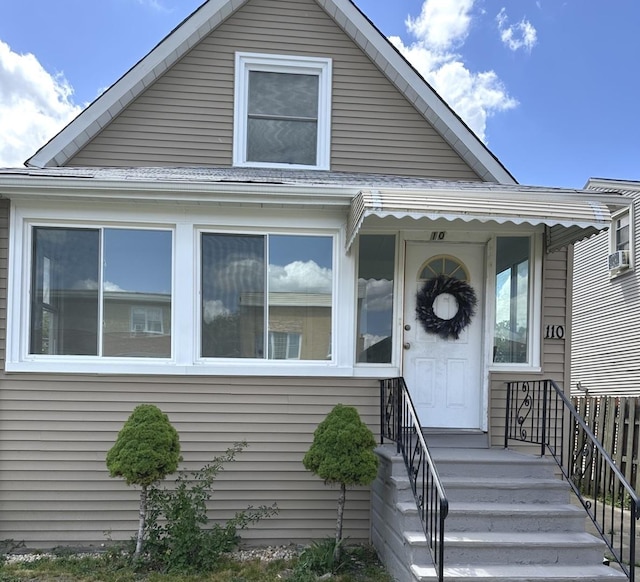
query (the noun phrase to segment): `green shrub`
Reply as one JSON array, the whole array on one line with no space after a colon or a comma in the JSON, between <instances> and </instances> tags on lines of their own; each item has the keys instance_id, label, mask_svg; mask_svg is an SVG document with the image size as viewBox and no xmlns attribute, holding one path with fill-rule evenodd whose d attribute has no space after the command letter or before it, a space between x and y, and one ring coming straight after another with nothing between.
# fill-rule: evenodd
<instances>
[{"instance_id":1,"label":"green shrub","mask_svg":"<svg viewBox=\"0 0 640 582\"><path fill-rule=\"evenodd\" d=\"M207 528L209 521L206 503L211 499L213 482L225 464L235 460L235 456L247 446L246 442L236 443L223 454L198 471L187 473L180 473L176 480L175 487L170 489L154 487L149 490L148 516L146 532L148 557L153 567L168 572L210 572L216 565L221 555L236 548L239 541L238 531L259 520L277 514L276 504L270 506L248 507L223 524L216 523Z\"/></svg>"},{"instance_id":2,"label":"green shrub","mask_svg":"<svg viewBox=\"0 0 640 582\"><path fill-rule=\"evenodd\" d=\"M139 524L134 557L139 557L141 553L147 510L147 491L151 485L177 470L180 459L180 447L178 434L166 415L158 407L148 404L141 404L136 407L127 420L118 435L116 442L107 454L106 462L111 477L123 477L128 485L141 485L139 512Z\"/></svg>"},{"instance_id":3,"label":"green shrub","mask_svg":"<svg viewBox=\"0 0 640 582\"><path fill-rule=\"evenodd\" d=\"M316 428L312 445L304 457L303 462L304 466L329 484L338 483L341 488L338 503L336 533L334 548L334 562L338 561L341 548L344 509L346 498L346 487L354 485L368 485L374 480L377 474L378 460L373 450L376 445L375 437L369 428L362 422L358 413L354 407L338 404Z\"/></svg>"}]
</instances>

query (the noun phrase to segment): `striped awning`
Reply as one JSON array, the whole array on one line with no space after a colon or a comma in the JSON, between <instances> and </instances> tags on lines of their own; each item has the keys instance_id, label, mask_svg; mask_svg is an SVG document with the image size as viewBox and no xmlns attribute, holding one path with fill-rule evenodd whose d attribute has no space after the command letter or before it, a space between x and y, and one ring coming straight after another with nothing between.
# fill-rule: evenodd
<instances>
[{"instance_id":1,"label":"striped awning","mask_svg":"<svg viewBox=\"0 0 640 582\"><path fill-rule=\"evenodd\" d=\"M410 191L390 190L362 190L352 199L347 226L347 251L351 246L367 216L439 220L454 220L520 224L543 225L547 227L547 250L553 250L607 228L611 222L611 212L607 205L596 196L590 197L578 195L522 197L519 193L460 191Z\"/></svg>"}]
</instances>

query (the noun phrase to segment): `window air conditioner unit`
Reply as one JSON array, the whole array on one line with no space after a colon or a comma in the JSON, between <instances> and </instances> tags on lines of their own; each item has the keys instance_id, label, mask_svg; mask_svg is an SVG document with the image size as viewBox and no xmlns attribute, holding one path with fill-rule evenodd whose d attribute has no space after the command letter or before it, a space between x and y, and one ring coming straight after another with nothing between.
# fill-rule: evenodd
<instances>
[{"instance_id":1,"label":"window air conditioner unit","mask_svg":"<svg viewBox=\"0 0 640 582\"><path fill-rule=\"evenodd\" d=\"M612 271L618 270L629 267L629 251L625 250L620 250L613 253L608 256L608 260L609 270Z\"/></svg>"}]
</instances>

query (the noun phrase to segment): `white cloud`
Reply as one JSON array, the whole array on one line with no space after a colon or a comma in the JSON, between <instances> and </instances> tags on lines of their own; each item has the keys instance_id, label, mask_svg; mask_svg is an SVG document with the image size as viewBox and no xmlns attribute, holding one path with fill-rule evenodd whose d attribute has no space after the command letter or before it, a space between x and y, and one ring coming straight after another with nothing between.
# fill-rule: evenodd
<instances>
[{"instance_id":1,"label":"white cloud","mask_svg":"<svg viewBox=\"0 0 640 582\"><path fill-rule=\"evenodd\" d=\"M81 107L72 102L73 90L63 75L52 75L46 71L33 54L18 54L12 51L9 45L0 40L0 167L13 167L22 166L24 161L52 137L80 112Z\"/></svg>"},{"instance_id":2,"label":"white cloud","mask_svg":"<svg viewBox=\"0 0 640 582\"><path fill-rule=\"evenodd\" d=\"M269 265L269 290L275 292L292 292L331 293L332 287L332 270L330 269L321 267L313 261L295 261L284 266Z\"/></svg>"},{"instance_id":3,"label":"white cloud","mask_svg":"<svg viewBox=\"0 0 640 582\"><path fill-rule=\"evenodd\" d=\"M471 23L471 17L470 13L475 0L427 0L423 4L420 16L414 19L410 15L406 21L407 30L419 39L423 40L429 46L440 51L449 50L466 39Z\"/></svg>"},{"instance_id":4,"label":"white cloud","mask_svg":"<svg viewBox=\"0 0 640 582\"><path fill-rule=\"evenodd\" d=\"M508 25L509 19L506 13L506 9L502 8L496 17L502 42L512 51L523 49L530 53L537 42L537 32L535 28L529 21L524 18L519 22L510 26Z\"/></svg>"},{"instance_id":5,"label":"white cloud","mask_svg":"<svg viewBox=\"0 0 640 582\"><path fill-rule=\"evenodd\" d=\"M420 14L416 19L409 17L406 22L407 29L416 39L406 46L400 37L390 37L391 41L440 95L469 126L481 140L485 140L487 118L495 113L513 108L517 105L517 101L509 96L502 82L494 71L488 71L477 73L468 69L461 56L454 51L465 42L473 23L472 11L475 0L425 0Z\"/></svg>"},{"instance_id":6,"label":"white cloud","mask_svg":"<svg viewBox=\"0 0 640 582\"><path fill-rule=\"evenodd\" d=\"M211 323L216 317L223 316L229 316L231 312L224 305L222 301L218 300L208 300L204 302L203 309L203 318L206 323Z\"/></svg>"},{"instance_id":7,"label":"white cloud","mask_svg":"<svg viewBox=\"0 0 640 582\"><path fill-rule=\"evenodd\" d=\"M393 306L393 282L385 279L359 279L358 284L358 293L363 302L362 308L369 312L383 312L390 311Z\"/></svg>"},{"instance_id":8,"label":"white cloud","mask_svg":"<svg viewBox=\"0 0 640 582\"><path fill-rule=\"evenodd\" d=\"M157 0L137 0L139 4L143 6L147 6L154 10L167 13L171 12L173 11L162 4L162 3Z\"/></svg>"}]
</instances>

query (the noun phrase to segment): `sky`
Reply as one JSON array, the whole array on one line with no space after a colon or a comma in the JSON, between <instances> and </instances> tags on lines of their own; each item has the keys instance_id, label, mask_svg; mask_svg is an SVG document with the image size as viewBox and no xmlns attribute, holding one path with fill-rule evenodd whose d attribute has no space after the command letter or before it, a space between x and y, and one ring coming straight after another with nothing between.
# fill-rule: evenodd
<instances>
[{"instance_id":1,"label":"sky","mask_svg":"<svg viewBox=\"0 0 640 582\"><path fill-rule=\"evenodd\" d=\"M391 41L522 184L582 188L590 177L640 181L640 0L355 0L356 4ZM202 3L197 0L0 0L0 167L21 167L26 159L154 47L165 36Z\"/></svg>"}]
</instances>

